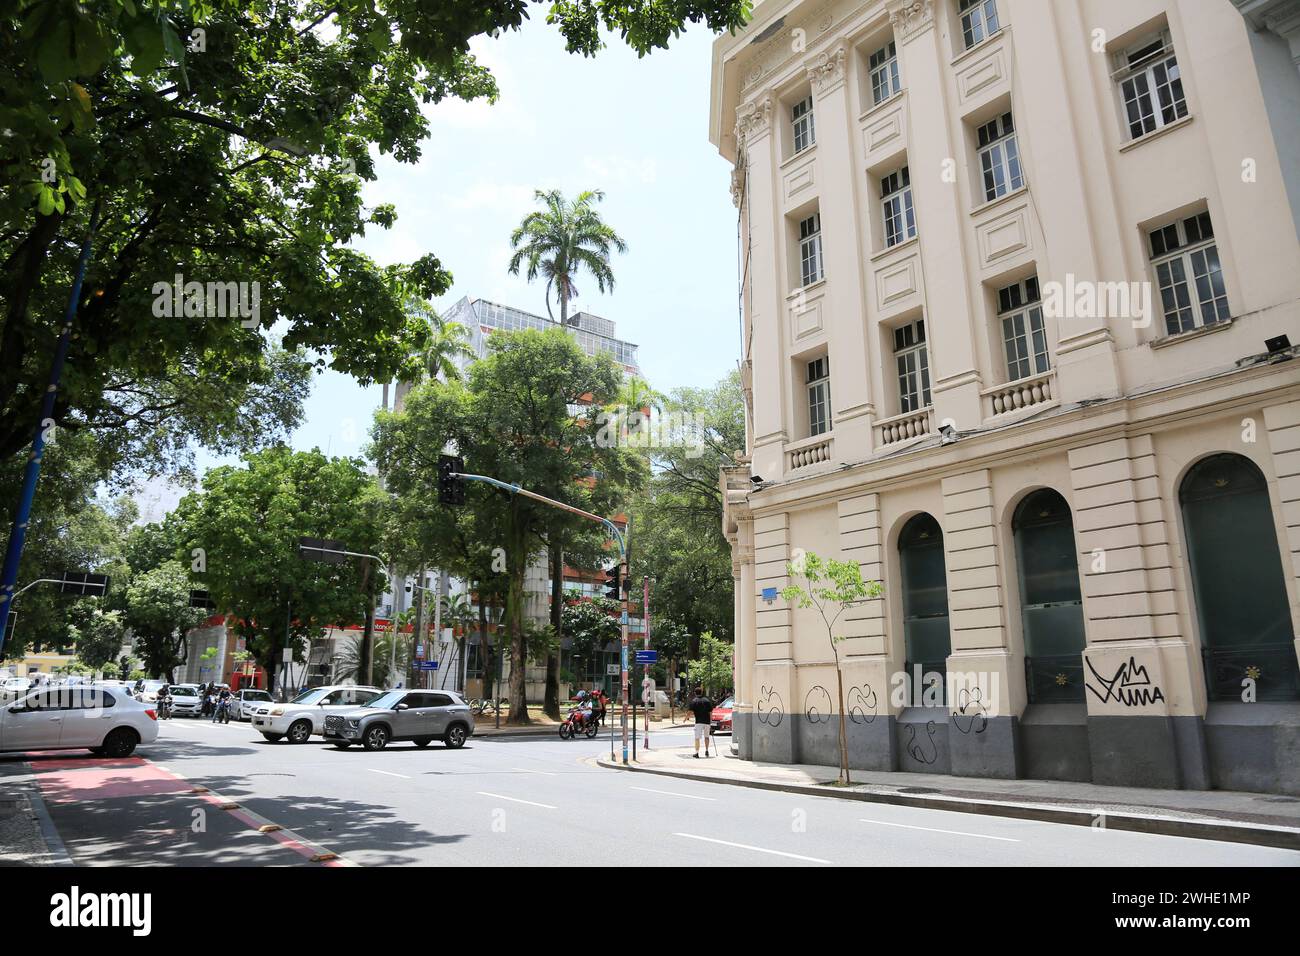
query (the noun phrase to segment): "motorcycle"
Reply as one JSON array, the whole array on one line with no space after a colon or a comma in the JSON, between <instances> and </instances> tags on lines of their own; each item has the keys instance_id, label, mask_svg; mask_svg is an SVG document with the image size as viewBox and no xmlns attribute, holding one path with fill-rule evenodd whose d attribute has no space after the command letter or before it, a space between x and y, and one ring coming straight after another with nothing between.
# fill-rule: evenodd
<instances>
[{"instance_id":1,"label":"motorcycle","mask_svg":"<svg viewBox=\"0 0 1300 956\"><path fill-rule=\"evenodd\" d=\"M575 707L558 727L559 736L563 739L572 739L581 733L590 738L595 738L599 731L599 724L594 714Z\"/></svg>"},{"instance_id":2,"label":"motorcycle","mask_svg":"<svg viewBox=\"0 0 1300 956\"><path fill-rule=\"evenodd\" d=\"M158 720L170 719L172 699L170 696L159 696L156 702Z\"/></svg>"},{"instance_id":3,"label":"motorcycle","mask_svg":"<svg viewBox=\"0 0 1300 956\"><path fill-rule=\"evenodd\" d=\"M218 699L214 705L216 709L213 719L215 722L224 724L229 722L232 702L230 698Z\"/></svg>"}]
</instances>

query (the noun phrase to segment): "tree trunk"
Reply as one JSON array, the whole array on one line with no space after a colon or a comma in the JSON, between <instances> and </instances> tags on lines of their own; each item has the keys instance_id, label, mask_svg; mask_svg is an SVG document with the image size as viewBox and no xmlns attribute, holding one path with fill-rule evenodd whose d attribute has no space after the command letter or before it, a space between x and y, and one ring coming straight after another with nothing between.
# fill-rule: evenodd
<instances>
[{"instance_id":1,"label":"tree trunk","mask_svg":"<svg viewBox=\"0 0 1300 956\"><path fill-rule=\"evenodd\" d=\"M564 558L562 548L552 548L550 552L550 560L552 572L551 607L551 622L554 629L554 650L546 655L546 682L544 700L544 714L556 720L560 720L559 686L560 652L560 643L562 639L563 585Z\"/></svg>"},{"instance_id":2,"label":"tree trunk","mask_svg":"<svg viewBox=\"0 0 1300 956\"><path fill-rule=\"evenodd\" d=\"M479 616L480 658L483 669L483 680L482 697L491 700L493 696L492 683L495 671L492 665L492 650L488 647L487 628L487 603L480 581L479 603Z\"/></svg>"},{"instance_id":3,"label":"tree trunk","mask_svg":"<svg viewBox=\"0 0 1300 956\"><path fill-rule=\"evenodd\" d=\"M837 662L837 681L839 720L840 777L842 783L847 786L851 783L848 761L847 729L842 674Z\"/></svg>"},{"instance_id":4,"label":"tree trunk","mask_svg":"<svg viewBox=\"0 0 1300 956\"><path fill-rule=\"evenodd\" d=\"M359 670L363 678L363 683L367 686L373 686L374 613L373 577L368 566L364 581L365 601L366 599L363 637L360 651Z\"/></svg>"},{"instance_id":5,"label":"tree trunk","mask_svg":"<svg viewBox=\"0 0 1300 956\"><path fill-rule=\"evenodd\" d=\"M513 527L509 584L506 606L511 667L509 681L510 725L525 725L530 722L527 711L526 690L526 674L527 658L523 625L524 585L527 561L526 537L517 513L512 523Z\"/></svg>"}]
</instances>

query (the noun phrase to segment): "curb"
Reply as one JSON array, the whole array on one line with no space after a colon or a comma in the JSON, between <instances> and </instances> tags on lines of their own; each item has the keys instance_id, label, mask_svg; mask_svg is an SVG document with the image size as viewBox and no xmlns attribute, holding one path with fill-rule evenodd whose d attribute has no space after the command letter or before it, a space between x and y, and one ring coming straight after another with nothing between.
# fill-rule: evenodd
<instances>
[{"instance_id":1,"label":"curb","mask_svg":"<svg viewBox=\"0 0 1300 956\"><path fill-rule=\"evenodd\" d=\"M1108 809L1108 805L1074 808L999 800L983 800L941 795L919 795L888 791L838 791L821 786L716 777L666 769L625 765L600 756L595 763L607 769L645 773L694 781L837 799L994 816L1097 828L1300 850L1300 829L1202 818L1189 819L1155 813L1148 814Z\"/></svg>"}]
</instances>

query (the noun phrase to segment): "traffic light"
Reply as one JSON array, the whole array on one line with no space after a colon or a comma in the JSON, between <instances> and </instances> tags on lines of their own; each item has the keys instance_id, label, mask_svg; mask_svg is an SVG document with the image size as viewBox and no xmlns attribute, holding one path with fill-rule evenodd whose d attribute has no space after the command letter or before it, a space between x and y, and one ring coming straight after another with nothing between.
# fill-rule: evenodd
<instances>
[{"instance_id":1,"label":"traffic light","mask_svg":"<svg viewBox=\"0 0 1300 956\"><path fill-rule=\"evenodd\" d=\"M457 476L464 471L464 461L459 457L440 454L438 462L438 498L440 504L451 505L458 505L463 504L465 499L464 480Z\"/></svg>"},{"instance_id":2,"label":"traffic light","mask_svg":"<svg viewBox=\"0 0 1300 956\"><path fill-rule=\"evenodd\" d=\"M620 580L621 566L616 564L605 572L606 580L605 590L604 594L606 598L617 601L622 599Z\"/></svg>"}]
</instances>

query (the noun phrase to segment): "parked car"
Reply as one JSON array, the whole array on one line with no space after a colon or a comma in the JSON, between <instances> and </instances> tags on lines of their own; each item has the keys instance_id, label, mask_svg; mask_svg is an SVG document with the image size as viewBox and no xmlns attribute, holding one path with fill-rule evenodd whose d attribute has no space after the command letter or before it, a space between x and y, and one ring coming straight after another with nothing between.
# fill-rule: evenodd
<instances>
[{"instance_id":1,"label":"parked car","mask_svg":"<svg viewBox=\"0 0 1300 956\"><path fill-rule=\"evenodd\" d=\"M384 692L380 688L349 685L330 685L305 691L287 703L274 703L257 707L253 715L252 724L268 741L277 742L287 736L291 743L306 743L313 734L323 734L326 715L364 706Z\"/></svg>"},{"instance_id":2,"label":"parked car","mask_svg":"<svg viewBox=\"0 0 1300 956\"><path fill-rule=\"evenodd\" d=\"M87 748L94 753L116 758L129 756L139 743L152 743L158 736L157 714L152 706L135 700L123 688L100 685L82 684L71 687L43 688L17 701L0 708L0 752Z\"/></svg>"},{"instance_id":3,"label":"parked car","mask_svg":"<svg viewBox=\"0 0 1300 956\"><path fill-rule=\"evenodd\" d=\"M0 701L8 701L15 700L24 695L31 689L32 683L28 678L10 677L0 683Z\"/></svg>"},{"instance_id":4,"label":"parked car","mask_svg":"<svg viewBox=\"0 0 1300 956\"><path fill-rule=\"evenodd\" d=\"M238 720L248 721L252 720L254 713L259 707L272 705L274 701L269 692L262 690L245 688L235 692L231 712L231 716Z\"/></svg>"},{"instance_id":5,"label":"parked car","mask_svg":"<svg viewBox=\"0 0 1300 956\"><path fill-rule=\"evenodd\" d=\"M474 731L474 720L467 701L455 693L448 691L392 690L372 700L366 706L326 716L324 736L338 748L346 749L355 743L361 743L367 751L383 750L390 741L410 740L418 747L425 747L435 739L441 739L449 749L461 748Z\"/></svg>"},{"instance_id":6,"label":"parked car","mask_svg":"<svg viewBox=\"0 0 1300 956\"><path fill-rule=\"evenodd\" d=\"M200 716L202 712L202 700L200 688L196 685L188 684L177 684L167 687L166 692L172 699L170 712L172 717L189 716Z\"/></svg>"},{"instance_id":7,"label":"parked car","mask_svg":"<svg viewBox=\"0 0 1300 956\"><path fill-rule=\"evenodd\" d=\"M713 733L732 733L732 713L734 706L734 697L728 697L716 706L711 712L710 721Z\"/></svg>"}]
</instances>

